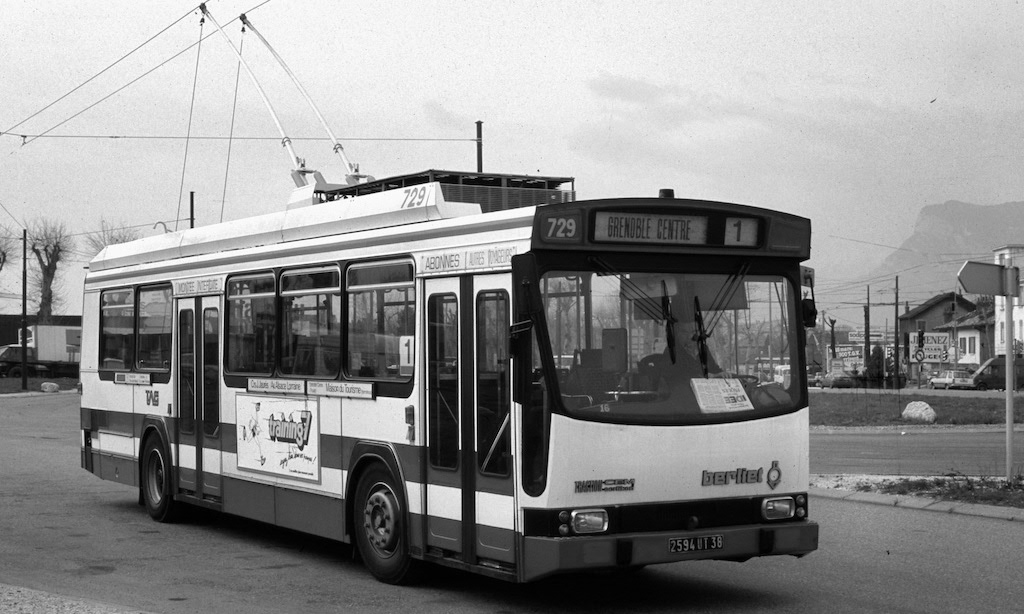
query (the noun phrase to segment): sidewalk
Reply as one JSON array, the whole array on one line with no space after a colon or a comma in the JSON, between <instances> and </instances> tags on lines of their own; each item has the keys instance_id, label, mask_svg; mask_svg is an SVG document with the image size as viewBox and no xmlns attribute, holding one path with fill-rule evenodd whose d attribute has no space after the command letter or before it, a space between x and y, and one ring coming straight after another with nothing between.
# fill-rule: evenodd
<instances>
[{"instance_id":1,"label":"sidewalk","mask_svg":"<svg viewBox=\"0 0 1024 614\"><path fill-rule=\"evenodd\" d=\"M3 584L0 584L0 612L7 614L147 614L140 610L121 609L98 603L75 599L51 593Z\"/></svg>"},{"instance_id":2,"label":"sidewalk","mask_svg":"<svg viewBox=\"0 0 1024 614\"><path fill-rule=\"evenodd\" d=\"M813 487L808 490L811 497L817 497L921 510L1013 521L1024 521L1024 508L987 505L938 500L927 497L908 495L895 495L828 488Z\"/></svg>"}]
</instances>

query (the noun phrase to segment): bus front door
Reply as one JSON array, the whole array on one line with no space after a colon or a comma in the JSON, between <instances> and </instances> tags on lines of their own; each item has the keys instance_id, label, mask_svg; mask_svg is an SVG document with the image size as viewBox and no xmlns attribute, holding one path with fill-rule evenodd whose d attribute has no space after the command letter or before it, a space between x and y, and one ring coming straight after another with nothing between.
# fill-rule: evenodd
<instances>
[{"instance_id":1,"label":"bus front door","mask_svg":"<svg viewBox=\"0 0 1024 614\"><path fill-rule=\"evenodd\" d=\"M218 499L221 495L221 442L219 386L220 378L219 311L218 297L191 297L178 300L177 404L178 480L179 490L201 499Z\"/></svg>"},{"instance_id":2,"label":"bus front door","mask_svg":"<svg viewBox=\"0 0 1024 614\"><path fill-rule=\"evenodd\" d=\"M429 549L474 565L486 561L510 568L514 563L514 492L512 479L510 389L508 362L508 329L510 320L509 275L484 276L425 280L426 312L425 344L427 428L426 541Z\"/></svg>"}]
</instances>

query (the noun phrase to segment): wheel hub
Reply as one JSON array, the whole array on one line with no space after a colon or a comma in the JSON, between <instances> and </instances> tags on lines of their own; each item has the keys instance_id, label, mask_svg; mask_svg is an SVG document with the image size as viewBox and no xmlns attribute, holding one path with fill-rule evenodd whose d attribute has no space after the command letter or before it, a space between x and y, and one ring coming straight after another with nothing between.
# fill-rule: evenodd
<instances>
[{"instance_id":1,"label":"wheel hub","mask_svg":"<svg viewBox=\"0 0 1024 614\"><path fill-rule=\"evenodd\" d=\"M397 525L396 521L398 512L397 507L397 502L393 494L386 488L378 487L367 499L364 511L364 529L371 545L380 552L392 554L398 541L398 537L396 529Z\"/></svg>"}]
</instances>

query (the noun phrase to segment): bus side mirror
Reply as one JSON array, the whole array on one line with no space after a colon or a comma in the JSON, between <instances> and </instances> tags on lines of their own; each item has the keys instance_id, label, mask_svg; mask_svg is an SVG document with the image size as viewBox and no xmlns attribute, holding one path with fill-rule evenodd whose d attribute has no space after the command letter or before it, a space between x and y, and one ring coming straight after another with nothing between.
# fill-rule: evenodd
<instances>
[{"instance_id":1,"label":"bus side mirror","mask_svg":"<svg viewBox=\"0 0 1024 614\"><path fill-rule=\"evenodd\" d=\"M817 323L817 318L818 314L814 300L809 298L805 298L801 300L802 319L804 327L815 327Z\"/></svg>"}]
</instances>

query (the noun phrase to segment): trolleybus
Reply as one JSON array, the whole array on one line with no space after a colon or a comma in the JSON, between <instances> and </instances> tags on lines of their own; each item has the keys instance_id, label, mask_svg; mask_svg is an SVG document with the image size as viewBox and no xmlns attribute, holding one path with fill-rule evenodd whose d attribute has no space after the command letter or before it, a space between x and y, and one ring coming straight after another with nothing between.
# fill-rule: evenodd
<instances>
[{"instance_id":1,"label":"trolleybus","mask_svg":"<svg viewBox=\"0 0 1024 614\"><path fill-rule=\"evenodd\" d=\"M436 182L334 200L309 188L305 207L108 246L91 262L85 283L82 348L81 465L100 478L138 488L140 502L156 521L171 521L184 505L195 505L353 544L371 573L382 582L401 583L427 561L521 583L568 571L632 569L654 564L701 559L745 560L766 555L803 556L817 549L818 525L808 518L808 413L804 326L814 323L813 299L805 297L803 261L809 258L810 221L793 215L738 204L659 197L557 202L482 213L480 204L453 201ZM783 357L793 368L785 382L762 381L748 370L759 356Z\"/></svg>"}]
</instances>

